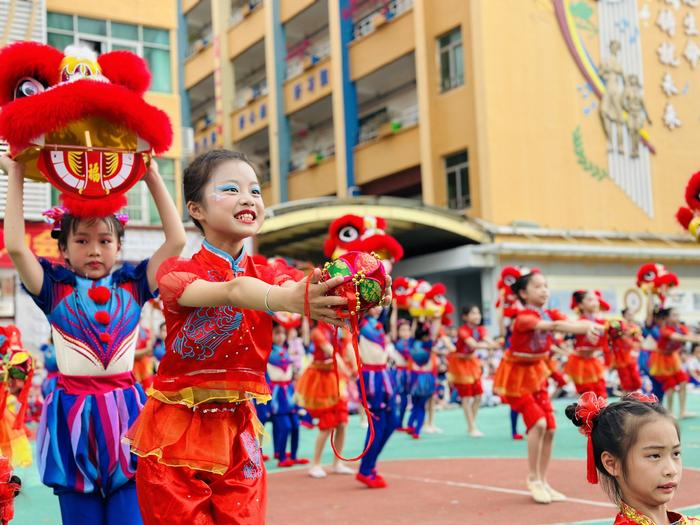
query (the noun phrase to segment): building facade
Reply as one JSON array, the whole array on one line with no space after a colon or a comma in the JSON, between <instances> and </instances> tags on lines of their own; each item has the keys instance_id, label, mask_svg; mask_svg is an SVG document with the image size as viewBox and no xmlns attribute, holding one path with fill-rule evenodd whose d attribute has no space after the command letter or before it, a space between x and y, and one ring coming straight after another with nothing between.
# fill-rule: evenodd
<instances>
[{"instance_id":1,"label":"building facade","mask_svg":"<svg viewBox=\"0 0 700 525\"><path fill-rule=\"evenodd\" d=\"M148 102L167 112L172 123L174 138L170 150L157 159L160 171L178 207L183 210L181 183L183 149L187 148L187 119L183 127L181 91L181 60L178 44L178 3L170 0L107 0L98 2L82 0L61 0L31 1L10 0L0 3L0 46L19 40L33 40L43 42L62 50L69 45L80 45L92 48L99 54L116 50L131 50L146 59L152 74L152 84L145 97ZM44 318L25 293L20 291L16 274L6 253L1 253L0 260L1 299L0 322L14 322L21 328L28 348L35 348L48 336L48 326ZM148 257L163 238L157 211L144 183L140 181L128 194L130 222L122 252L123 260L136 261ZM37 255L58 257L58 250L41 213L57 201L57 193L48 184L26 181L25 186L25 217L27 221L28 241ZM0 210L4 211L6 177L0 174ZM191 251L197 243L197 235L191 234Z\"/></svg>"},{"instance_id":2,"label":"building facade","mask_svg":"<svg viewBox=\"0 0 700 525\"><path fill-rule=\"evenodd\" d=\"M698 167L693 142L698 132L700 103L692 94L700 85L693 73L700 57L695 19L700 13L695 1L653 2L646 0L536 0L522 3L502 0L346 0L334 1L292 0L183 0L182 10L187 36L184 85L190 103L196 153L215 147L233 147L249 155L260 167L265 199L273 212L257 241L262 251L319 260L321 243L330 217L345 212L384 214L407 249L408 258L396 267L397 272L446 282L455 303L482 302L490 318L498 274L503 264L537 265L550 274L554 304L566 308L572 289L598 286L617 309L639 304L632 276L639 265L650 260L664 263L681 276L682 292L674 296L685 317L696 319L700 298L700 280L692 269L700 251L674 220L675 209L682 204L685 182Z\"/></svg>"}]
</instances>

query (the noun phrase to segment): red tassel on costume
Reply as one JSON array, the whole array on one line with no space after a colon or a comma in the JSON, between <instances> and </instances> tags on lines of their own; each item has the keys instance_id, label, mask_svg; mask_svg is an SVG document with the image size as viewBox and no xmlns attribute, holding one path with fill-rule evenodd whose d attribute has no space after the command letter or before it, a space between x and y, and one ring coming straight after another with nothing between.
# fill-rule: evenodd
<instances>
[{"instance_id":1,"label":"red tassel on costume","mask_svg":"<svg viewBox=\"0 0 700 525\"><path fill-rule=\"evenodd\" d=\"M103 332L99 334L100 341L107 344L111 341L111 336L110 334L106 332Z\"/></svg>"},{"instance_id":2,"label":"red tassel on costume","mask_svg":"<svg viewBox=\"0 0 700 525\"><path fill-rule=\"evenodd\" d=\"M598 484L598 476L597 469L595 464L595 460L592 440L590 435L588 436L587 455L587 481L592 484Z\"/></svg>"},{"instance_id":3,"label":"red tassel on costume","mask_svg":"<svg viewBox=\"0 0 700 525\"><path fill-rule=\"evenodd\" d=\"M15 419L13 426L14 431L25 427L25 417L28 404L28 397L30 389L31 389L34 370L30 369L24 381L24 384L18 398L18 402L20 403L20 407Z\"/></svg>"},{"instance_id":4,"label":"red tassel on costume","mask_svg":"<svg viewBox=\"0 0 700 525\"><path fill-rule=\"evenodd\" d=\"M110 322L110 316L108 312L100 310L96 312L94 317L97 322L101 324L106 325Z\"/></svg>"},{"instance_id":5,"label":"red tassel on costume","mask_svg":"<svg viewBox=\"0 0 700 525\"><path fill-rule=\"evenodd\" d=\"M97 304L102 305L107 303L111 297L111 293L110 289L104 286L96 286L88 289L88 296Z\"/></svg>"}]
</instances>

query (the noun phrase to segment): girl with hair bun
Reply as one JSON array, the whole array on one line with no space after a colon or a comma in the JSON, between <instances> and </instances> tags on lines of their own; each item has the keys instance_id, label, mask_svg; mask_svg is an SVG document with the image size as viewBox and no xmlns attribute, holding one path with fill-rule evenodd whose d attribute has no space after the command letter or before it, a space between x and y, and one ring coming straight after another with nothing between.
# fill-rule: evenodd
<instances>
[{"instance_id":1,"label":"girl with hair bun","mask_svg":"<svg viewBox=\"0 0 700 525\"><path fill-rule=\"evenodd\" d=\"M547 282L541 273L534 271L519 277L511 287L524 306L513 322L511 344L499 366L494 379L494 392L515 410L522 414L527 428L528 460L529 473L526 482L534 500L539 503L549 503L553 501L564 501L566 497L549 486L546 476L551 456L552 446L556 424L547 388L547 380L551 372L547 364L553 342L553 333L558 332L587 335L594 345L601 333L600 326L587 320L570 321L558 311L544 309L549 297Z\"/></svg>"},{"instance_id":2,"label":"girl with hair bun","mask_svg":"<svg viewBox=\"0 0 700 525\"><path fill-rule=\"evenodd\" d=\"M600 482L609 497L620 508L613 525L664 525L668 524L681 525L696 524L698 520L669 511L667 506L675 494L681 478L682 470L680 434L676 421L659 403L657 397L634 393L619 401L606 406L606 400L588 391L576 403L566 407L566 415L588 439L587 452L587 480L594 484Z\"/></svg>"},{"instance_id":3,"label":"girl with hair bun","mask_svg":"<svg viewBox=\"0 0 700 525\"><path fill-rule=\"evenodd\" d=\"M605 369L598 354L602 353L607 355L608 351L607 338L601 336L596 343L592 343L584 334L577 334L574 340L574 348L568 358L564 371L574 383L578 394L582 394L590 390L602 397L607 397L605 377ZM606 321L596 316L600 307L599 298L595 292L590 290L577 290L572 295L571 308L579 313L579 318L603 326Z\"/></svg>"}]
</instances>

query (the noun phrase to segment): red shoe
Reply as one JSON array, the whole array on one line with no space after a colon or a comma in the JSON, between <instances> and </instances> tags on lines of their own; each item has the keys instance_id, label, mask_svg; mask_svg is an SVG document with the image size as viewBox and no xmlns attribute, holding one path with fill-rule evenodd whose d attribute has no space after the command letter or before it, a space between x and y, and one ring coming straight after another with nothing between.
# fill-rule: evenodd
<instances>
[{"instance_id":1,"label":"red shoe","mask_svg":"<svg viewBox=\"0 0 700 525\"><path fill-rule=\"evenodd\" d=\"M378 473L376 469L373 469L371 473L372 476L378 481L385 484L386 486L386 482L382 475Z\"/></svg>"},{"instance_id":2,"label":"red shoe","mask_svg":"<svg viewBox=\"0 0 700 525\"><path fill-rule=\"evenodd\" d=\"M410 434L411 436L414 440L420 439L420 435L414 432Z\"/></svg>"},{"instance_id":3,"label":"red shoe","mask_svg":"<svg viewBox=\"0 0 700 525\"><path fill-rule=\"evenodd\" d=\"M415 429L416 428L408 426L410 427L405 427L404 431L410 434L411 434L415 433Z\"/></svg>"},{"instance_id":4,"label":"red shoe","mask_svg":"<svg viewBox=\"0 0 700 525\"><path fill-rule=\"evenodd\" d=\"M294 466L296 464L295 461L290 458L281 461L279 461L277 466L281 468L285 468Z\"/></svg>"},{"instance_id":5,"label":"red shoe","mask_svg":"<svg viewBox=\"0 0 700 525\"><path fill-rule=\"evenodd\" d=\"M369 476L365 476L359 473L356 474L356 479L367 486L369 488L382 488L386 487L386 483L383 478L378 478L374 473Z\"/></svg>"},{"instance_id":6,"label":"red shoe","mask_svg":"<svg viewBox=\"0 0 700 525\"><path fill-rule=\"evenodd\" d=\"M407 432L409 431L409 427L400 427L395 430L398 432Z\"/></svg>"},{"instance_id":7,"label":"red shoe","mask_svg":"<svg viewBox=\"0 0 700 525\"><path fill-rule=\"evenodd\" d=\"M279 453L277 452L274 453L274 458L279 460Z\"/></svg>"},{"instance_id":8,"label":"red shoe","mask_svg":"<svg viewBox=\"0 0 700 525\"><path fill-rule=\"evenodd\" d=\"M296 459L292 459L295 465L302 465L309 464L309 459L305 458L298 458Z\"/></svg>"},{"instance_id":9,"label":"red shoe","mask_svg":"<svg viewBox=\"0 0 700 525\"><path fill-rule=\"evenodd\" d=\"M263 461L267 461L271 458L268 455L264 454L262 454L262 459Z\"/></svg>"},{"instance_id":10,"label":"red shoe","mask_svg":"<svg viewBox=\"0 0 700 525\"><path fill-rule=\"evenodd\" d=\"M313 429L314 427L313 423L306 421L302 421L301 424L304 427L308 429Z\"/></svg>"},{"instance_id":11,"label":"red shoe","mask_svg":"<svg viewBox=\"0 0 700 525\"><path fill-rule=\"evenodd\" d=\"M523 440L524 438L524 436L522 434L516 433L517 434L513 434L512 438L514 439L512 440Z\"/></svg>"}]
</instances>

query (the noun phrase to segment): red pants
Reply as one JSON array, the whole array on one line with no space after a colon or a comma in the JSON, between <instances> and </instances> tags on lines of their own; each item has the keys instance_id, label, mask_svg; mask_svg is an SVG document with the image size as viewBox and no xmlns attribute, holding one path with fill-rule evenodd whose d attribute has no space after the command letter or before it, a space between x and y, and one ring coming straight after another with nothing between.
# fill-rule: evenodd
<instances>
[{"instance_id":1,"label":"red pants","mask_svg":"<svg viewBox=\"0 0 700 525\"><path fill-rule=\"evenodd\" d=\"M179 524L206 525L265 525L266 487L266 473L257 442L250 432L243 432L237 440L237 445L232 452L232 465L224 474L192 469L186 466L172 467L160 463L154 455L139 458L136 477L137 493L144 525L175 525Z\"/></svg>"},{"instance_id":2,"label":"red pants","mask_svg":"<svg viewBox=\"0 0 700 525\"><path fill-rule=\"evenodd\" d=\"M626 392L632 392L638 390L642 387L642 382L636 363L633 363L626 366L615 369L617 370L620 382L620 388Z\"/></svg>"},{"instance_id":3,"label":"red pants","mask_svg":"<svg viewBox=\"0 0 700 525\"><path fill-rule=\"evenodd\" d=\"M455 388L461 398L478 396L483 394L483 389L482 384L480 378L471 384L454 384Z\"/></svg>"},{"instance_id":4,"label":"red pants","mask_svg":"<svg viewBox=\"0 0 700 525\"><path fill-rule=\"evenodd\" d=\"M553 408L547 390L545 389L533 393L518 397L507 397L503 398L511 407L514 410L522 415L528 432L540 419L545 418L547 430L554 430L556 427L556 421Z\"/></svg>"},{"instance_id":5,"label":"red pants","mask_svg":"<svg viewBox=\"0 0 700 525\"><path fill-rule=\"evenodd\" d=\"M607 398L607 392L605 380L603 379L592 383L576 383L575 386L577 393L581 395L589 391L593 392L600 397Z\"/></svg>"}]
</instances>

